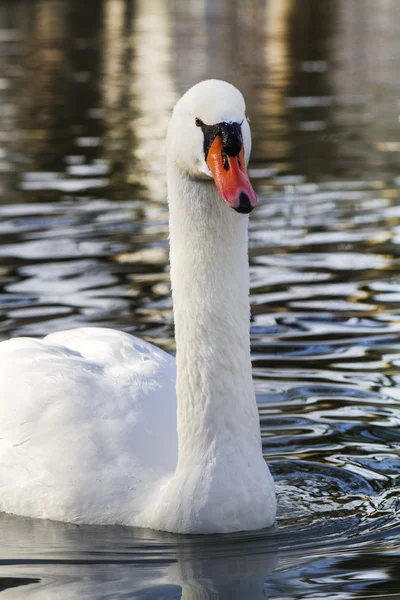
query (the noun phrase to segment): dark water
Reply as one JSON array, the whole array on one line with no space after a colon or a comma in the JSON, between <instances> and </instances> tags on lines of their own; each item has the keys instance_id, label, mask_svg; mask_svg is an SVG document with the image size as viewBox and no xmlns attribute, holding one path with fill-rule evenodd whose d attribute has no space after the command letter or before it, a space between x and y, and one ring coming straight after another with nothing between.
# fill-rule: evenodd
<instances>
[{"instance_id":1,"label":"dark water","mask_svg":"<svg viewBox=\"0 0 400 600\"><path fill-rule=\"evenodd\" d=\"M201 78L216 76L232 81L246 94L254 141L251 173L261 201L249 224L253 311L252 344L265 454L276 479L280 505L277 530L192 538L126 528L81 527L5 516L0 517L0 590L2 598L122 599L135 598L232 599L400 598L400 317L399 249L400 239L400 76L400 3L395 0L180 0L85 0L2 0L0 14L0 339L18 335L40 336L56 330L88 324L110 326L139 335L172 352L174 345L167 262L167 217L163 138L172 105L182 92Z\"/></svg>"}]
</instances>

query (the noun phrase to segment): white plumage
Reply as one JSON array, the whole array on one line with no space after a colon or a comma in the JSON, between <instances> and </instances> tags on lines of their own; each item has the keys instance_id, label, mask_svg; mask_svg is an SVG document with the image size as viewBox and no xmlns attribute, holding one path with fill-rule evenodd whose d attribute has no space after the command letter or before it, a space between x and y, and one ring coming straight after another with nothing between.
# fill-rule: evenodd
<instances>
[{"instance_id":1,"label":"white plumage","mask_svg":"<svg viewBox=\"0 0 400 600\"><path fill-rule=\"evenodd\" d=\"M270 526L275 520L276 505L273 481L262 456L258 415L251 375L249 336L249 279L247 249L247 217L232 210L219 196L205 158L203 132L195 123L196 117L209 125L222 122L240 123L247 163L251 144L243 96L226 82L211 80L196 85L176 104L169 128L167 142L168 185L170 214L171 268L178 359L133 336L109 329L85 328L52 334L41 340L22 338L0 342L0 510L21 515L82 523L118 523L186 533L224 532Z\"/></svg>"},{"instance_id":2,"label":"white plumage","mask_svg":"<svg viewBox=\"0 0 400 600\"><path fill-rule=\"evenodd\" d=\"M10 340L0 344L1 417L0 422L0 506L2 510L28 516L87 523L133 523L142 502L160 478L173 473L177 458L175 380L175 359L144 341L118 331L98 328L82 328L49 335L43 341L24 338Z\"/></svg>"}]
</instances>

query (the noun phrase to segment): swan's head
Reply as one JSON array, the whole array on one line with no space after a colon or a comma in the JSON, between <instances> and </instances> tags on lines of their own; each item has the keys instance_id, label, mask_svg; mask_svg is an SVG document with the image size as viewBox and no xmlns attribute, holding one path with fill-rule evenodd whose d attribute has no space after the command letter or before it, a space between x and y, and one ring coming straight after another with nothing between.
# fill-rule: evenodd
<instances>
[{"instance_id":1,"label":"swan's head","mask_svg":"<svg viewBox=\"0 0 400 600\"><path fill-rule=\"evenodd\" d=\"M250 128L245 111L245 104L242 94L231 84L218 80L207 80L199 83L187 91L175 105L169 126L167 139L168 159L186 176L196 179L209 179L213 178L220 195L227 205L241 213L249 213L257 203L257 197L248 178L246 167L249 159L251 148Z\"/></svg>"}]
</instances>

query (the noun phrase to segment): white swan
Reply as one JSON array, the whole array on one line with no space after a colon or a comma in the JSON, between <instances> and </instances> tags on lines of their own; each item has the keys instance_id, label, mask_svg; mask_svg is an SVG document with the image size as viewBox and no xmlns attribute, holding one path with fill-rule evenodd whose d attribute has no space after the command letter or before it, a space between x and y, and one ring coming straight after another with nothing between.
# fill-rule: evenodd
<instances>
[{"instance_id":1,"label":"white swan","mask_svg":"<svg viewBox=\"0 0 400 600\"><path fill-rule=\"evenodd\" d=\"M51 334L42 340L19 338L0 343L0 510L32 517L91 524L124 524L182 533L209 533L256 529L274 524L276 509L274 483L262 455L259 421L251 372L249 333L249 278L247 244L248 216L257 199L245 171L252 143L242 95L236 88L222 81L207 80L191 88L175 105L167 136L168 189L170 216L170 253L177 353L177 359L138 338L111 329L85 328Z\"/></svg>"}]
</instances>

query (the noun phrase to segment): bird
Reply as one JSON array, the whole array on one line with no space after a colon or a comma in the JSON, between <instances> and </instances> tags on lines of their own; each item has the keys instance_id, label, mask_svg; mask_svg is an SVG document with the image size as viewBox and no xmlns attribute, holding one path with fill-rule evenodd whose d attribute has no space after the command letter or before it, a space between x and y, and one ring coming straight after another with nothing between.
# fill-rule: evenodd
<instances>
[{"instance_id":1,"label":"bird","mask_svg":"<svg viewBox=\"0 0 400 600\"><path fill-rule=\"evenodd\" d=\"M248 243L248 215L259 201L246 172L251 149L251 136L244 98L239 90L223 80L209 79L192 86L174 105L166 137L170 246L170 271L175 329L176 357L135 336L110 328L86 327L52 333L41 339L21 337L0 342L0 511L35 518L85 524L132 526L185 534L209 534L262 529L276 523L276 499L274 482L262 453L260 427L251 367Z\"/></svg>"}]
</instances>

